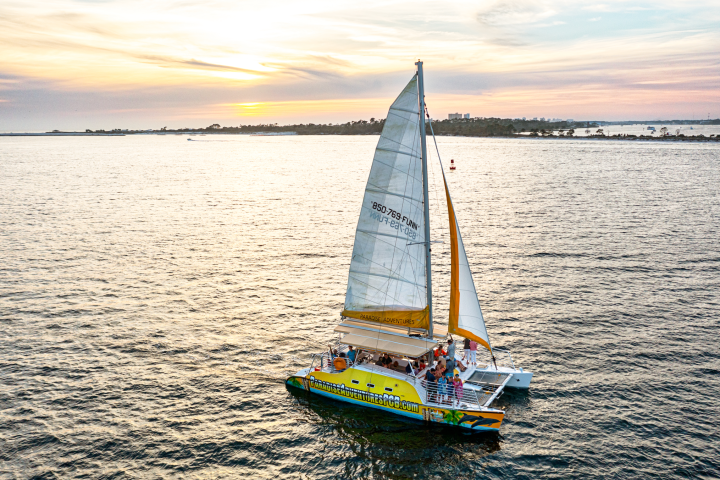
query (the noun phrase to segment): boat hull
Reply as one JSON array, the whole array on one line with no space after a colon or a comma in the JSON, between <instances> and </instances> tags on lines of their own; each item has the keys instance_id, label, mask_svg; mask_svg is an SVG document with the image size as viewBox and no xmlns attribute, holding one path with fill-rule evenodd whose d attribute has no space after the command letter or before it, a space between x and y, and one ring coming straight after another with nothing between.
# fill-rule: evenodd
<instances>
[{"instance_id":1,"label":"boat hull","mask_svg":"<svg viewBox=\"0 0 720 480\"><path fill-rule=\"evenodd\" d=\"M485 411L481 410L457 409L423 404L414 386L409 383L398 379L376 375L370 376L369 372L355 369L349 369L339 373L331 373L319 371L301 372L288 378L287 385L326 397L407 417L430 422L460 427L478 431L498 431L504 418L504 412L500 410ZM392 392L385 391L385 383L392 385ZM371 377L373 387L366 387Z\"/></svg>"}]
</instances>

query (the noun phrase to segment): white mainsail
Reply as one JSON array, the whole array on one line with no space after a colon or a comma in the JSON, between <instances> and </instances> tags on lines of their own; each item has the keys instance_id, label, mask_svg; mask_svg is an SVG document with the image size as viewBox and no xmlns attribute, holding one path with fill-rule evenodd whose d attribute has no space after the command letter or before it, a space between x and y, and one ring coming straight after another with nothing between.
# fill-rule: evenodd
<instances>
[{"instance_id":1,"label":"white mainsail","mask_svg":"<svg viewBox=\"0 0 720 480\"><path fill-rule=\"evenodd\" d=\"M419 103L417 74L407 85L390 108L375 153L365 192L356 232L350 269L343 316L374 322L429 329L429 309L427 303L427 291L421 147Z\"/></svg>"},{"instance_id":2,"label":"white mainsail","mask_svg":"<svg viewBox=\"0 0 720 480\"><path fill-rule=\"evenodd\" d=\"M450 226L451 254L451 290L448 332L460 335L473 340L482 345L492 352L492 348L489 339L467 257L465 251L459 227L446 180L443 172L443 178L445 185Z\"/></svg>"}]
</instances>

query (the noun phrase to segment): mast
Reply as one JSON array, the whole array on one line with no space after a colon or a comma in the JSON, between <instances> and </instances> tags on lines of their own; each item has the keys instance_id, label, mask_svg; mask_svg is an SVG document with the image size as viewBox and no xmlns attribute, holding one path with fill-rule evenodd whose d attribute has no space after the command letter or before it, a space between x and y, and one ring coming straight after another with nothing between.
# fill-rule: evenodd
<instances>
[{"instance_id":1,"label":"mast","mask_svg":"<svg viewBox=\"0 0 720 480\"><path fill-rule=\"evenodd\" d=\"M425 236L426 266L427 290L427 301L429 317L428 337L433 338L433 319L432 296L431 261L430 225L429 206L428 181L427 149L426 144L425 110L424 93L424 83L422 65L422 60L416 63L417 68L418 82L418 95L420 122L421 148L424 202Z\"/></svg>"}]
</instances>

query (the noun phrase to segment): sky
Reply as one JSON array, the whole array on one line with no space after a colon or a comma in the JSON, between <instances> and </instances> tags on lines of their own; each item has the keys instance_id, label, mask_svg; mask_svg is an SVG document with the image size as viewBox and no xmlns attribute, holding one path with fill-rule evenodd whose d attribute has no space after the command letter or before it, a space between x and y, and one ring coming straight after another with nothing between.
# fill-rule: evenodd
<instances>
[{"instance_id":1,"label":"sky","mask_svg":"<svg viewBox=\"0 0 720 480\"><path fill-rule=\"evenodd\" d=\"M447 118L447 113L469 113L473 116L572 118L576 120L685 119L720 118L720 3L716 0L677 0L581 2L561 0L391 1L326 1L122 0L45 0L41 2L3 0L0 4L0 131L16 131L203 127L215 123L225 126L267 123L342 123L353 120L385 117L390 103L412 77L417 59L424 61L427 105L433 118Z\"/></svg>"}]
</instances>

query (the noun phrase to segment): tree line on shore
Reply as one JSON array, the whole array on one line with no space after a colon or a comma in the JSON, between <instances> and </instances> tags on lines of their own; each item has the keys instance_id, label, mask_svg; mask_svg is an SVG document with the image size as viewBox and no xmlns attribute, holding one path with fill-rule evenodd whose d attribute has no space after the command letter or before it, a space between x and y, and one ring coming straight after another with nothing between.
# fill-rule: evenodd
<instances>
[{"instance_id":1,"label":"tree line on shore","mask_svg":"<svg viewBox=\"0 0 720 480\"><path fill-rule=\"evenodd\" d=\"M169 129L165 126L158 131L168 133L188 133L192 132L237 134L248 133L294 133L300 135L376 135L381 133L385 120L372 118L368 120L360 120L343 123L314 124L314 123L284 125L268 124L225 126L214 124L204 128L191 128ZM432 120L432 129L436 135L467 136L508 136L524 132L541 132L557 130L569 130L573 125L595 127L597 123L576 122L572 124L565 122L552 122L533 120L490 118L474 118L472 119ZM86 133L123 133L127 134L138 133L159 132L155 130L94 130L87 129ZM426 130L429 135L431 127L427 124Z\"/></svg>"},{"instance_id":2,"label":"tree line on shore","mask_svg":"<svg viewBox=\"0 0 720 480\"><path fill-rule=\"evenodd\" d=\"M595 130L600 122L578 122L512 119L492 117L444 120L432 120L432 131L439 136L457 136L482 137L527 135L533 137L574 137L576 129L591 137L607 137L602 128ZM247 134L257 134L262 133L275 134L320 135L379 135L385 124L385 119L370 118L370 120L360 120L343 123L313 124L315 123L285 125L271 124L224 126L213 124L204 128L191 128L169 129L165 127L158 130L86 130L86 133L109 134L174 133ZM665 137L678 137L694 138L697 136L679 134L673 135L664 128L656 138ZM644 138L644 134L639 135L617 134L611 137ZM426 123L426 133L431 134L430 124ZM703 124L713 124L704 121Z\"/></svg>"}]
</instances>

